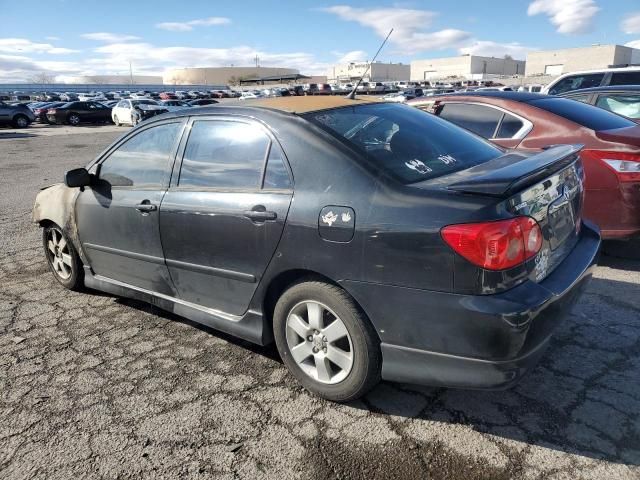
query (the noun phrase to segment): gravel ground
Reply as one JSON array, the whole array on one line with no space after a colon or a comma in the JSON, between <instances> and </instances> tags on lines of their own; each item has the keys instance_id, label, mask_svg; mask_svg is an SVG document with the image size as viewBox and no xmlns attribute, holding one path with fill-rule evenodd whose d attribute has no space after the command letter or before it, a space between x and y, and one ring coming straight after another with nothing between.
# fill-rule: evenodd
<instances>
[{"instance_id":1,"label":"gravel ground","mask_svg":"<svg viewBox=\"0 0 640 480\"><path fill-rule=\"evenodd\" d=\"M22 131L0 130L0 479L180 478L370 479L417 478L450 479L640 479L640 263L604 257L592 283L568 321L560 326L544 361L514 389L498 393L425 388L383 383L360 402L341 406L317 399L302 390L285 370L273 348L256 347L142 304L93 292L79 294L63 290L48 272L42 252L40 232L28 219L38 187L59 181L65 169L83 165L127 128L105 127L33 127Z\"/></svg>"}]
</instances>

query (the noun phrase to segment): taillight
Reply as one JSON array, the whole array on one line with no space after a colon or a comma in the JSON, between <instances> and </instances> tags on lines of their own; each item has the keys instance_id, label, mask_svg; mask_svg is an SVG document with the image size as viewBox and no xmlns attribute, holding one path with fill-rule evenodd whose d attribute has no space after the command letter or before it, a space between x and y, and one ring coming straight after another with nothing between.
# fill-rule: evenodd
<instances>
[{"instance_id":1,"label":"taillight","mask_svg":"<svg viewBox=\"0 0 640 480\"><path fill-rule=\"evenodd\" d=\"M55 109L48 109L47 112L47 114L56 114L57 110Z\"/></svg>"},{"instance_id":2,"label":"taillight","mask_svg":"<svg viewBox=\"0 0 640 480\"><path fill-rule=\"evenodd\" d=\"M614 171L620 182L636 182L640 181L640 154L612 151L588 150L584 150L581 154L602 161L608 167Z\"/></svg>"},{"instance_id":3,"label":"taillight","mask_svg":"<svg viewBox=\"0 0 640 480\"><path fill-rule=\"evenodd\" d=\"M504 270L521 264L538 253L542 245L542 232L538 224L533 218L523 216L505 220L477 223L450 225L443 228L441 234L445 242L457 253L477 266L490 270Z\"/></svg>"}]
</instances>

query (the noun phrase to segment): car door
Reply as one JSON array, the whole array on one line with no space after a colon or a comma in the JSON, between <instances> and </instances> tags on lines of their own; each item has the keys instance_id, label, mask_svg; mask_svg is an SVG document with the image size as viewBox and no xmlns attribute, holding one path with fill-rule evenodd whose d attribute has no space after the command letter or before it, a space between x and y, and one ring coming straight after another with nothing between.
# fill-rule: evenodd
<instances>
[{"instance_id":1,"label":"car door","mask_svg":"<svg viewBox=\"0 0 640 480\"><path fill-rule=\"evenodd\" d=\"M219 117L198 117L191 120L187 128L190 133L181 146L171 183L160 208L160 233L166 261L179 298L186 301L239 316L245 312L280 239L293 193L290 175L283 152L274 137L261 125L254 121Z\"/></svg>"},{"instance_id":2,"label":"car door","mask_svg":"<svg viewBox=\"0 0 640 480\"><path fill-rule=\"evenodd\" d=\"M173 120L141 129L132 136L127 137L103 156L90 170L96 177L92 185L80 193L76 202L76 219L80 241L92 269L96 274L140 288L169 295L175 294L164 259L159 233L159 208L169 182L171 168L184 123L182 120Z\"/></svg>"}]
</instances>

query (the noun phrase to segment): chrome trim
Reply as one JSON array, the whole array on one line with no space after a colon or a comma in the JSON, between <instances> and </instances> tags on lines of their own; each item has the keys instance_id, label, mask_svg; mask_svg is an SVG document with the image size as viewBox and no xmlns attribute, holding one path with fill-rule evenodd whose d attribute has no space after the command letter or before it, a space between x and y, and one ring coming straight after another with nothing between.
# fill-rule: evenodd
<instances>
[{"instance_id":1,"label":"chrome trim","mask_svg":"<svg viewBox=\"0 0 640 480\"><path fill-rule=\"evenodd\" d=\"M167 295L149 290L129 284L96 274L93 276L95 280L104 282L141 293L177 304L203 312L210 315L216 316L225 320L234 322L238 322L242 320L244 316L238 316L207 307L206 307ZM251 312L250 309L247 313Z\"/></svg>"}]
</instances>

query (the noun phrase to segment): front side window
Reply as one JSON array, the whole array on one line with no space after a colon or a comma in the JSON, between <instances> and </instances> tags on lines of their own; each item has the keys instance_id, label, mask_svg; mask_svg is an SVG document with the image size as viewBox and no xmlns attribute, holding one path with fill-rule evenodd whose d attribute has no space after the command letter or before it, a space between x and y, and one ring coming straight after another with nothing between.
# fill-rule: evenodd
<instances>
[{"instance_id":1,"label":"front side window","mask_svg":"<svg viewBox=\"0 0 640 480\"><path fill-rule=\"evenodd\" d=\"M395 104L371 104L310 113L303 117L324 129L338 139L360 153L369 166L388 175L405 184L415 183L466 169L502 155L503 151L496 146L451 123L413 107Z\"/></svg>"},{"instance_id":2,"label":"front side window","mask_svg":"<svg viewBox=\"0 0 640 480\"><path fill-rule=\"evenodd\" d=\"M108 183L112 186L149 188L161 186L165 175L168 170L169 160L181 128L181 123L171 123L152 127L142 131L128 140L117 148L100 166L99 176L100 180Z\"/></svg>"},{"instance_id":3,"label":"front side window","mask_svg":"<svg viewBox=\"0 0 640 480\"><path fill-rule=\"evenodd\" d=\"M581 89L596 87L600 86L604 77L605 73L599 73L597 74L591 74L568 76L558 82L549 90L549 94L554 95L570 91Z\"/></svg>"},{"instance_id":4,"label":"front side window","mask_svg":"<svg viewBox=\"0 0 640 480\"><path fill-rule=\"evenodd\" d=\"M640 93L636 94L603 94L598 97L596 104L599 107L629 118L638 119L640 118Z\"/></svg>"},{"instance_id":5,"label":"front side window","mask_svg":"<svg viewBox=\"0 0 640 480\"><path fill-rule=\"evenodd\" d=\"M442 106L437 115L485 138L493 138L499 123L503 116L503 112L489 107L472 104L463 104L449 103Z\"/></svg>"},{"instance_id":6,"label":"front side window","mask_svg":"<svg viewBox=\"0 0 640 480\"><path fill-rule=\"evenodd\" d=\"M185 150L178 185L180 187L227 188L259 189L266 155L270 140L264 131L256 125L240 122L211 120L194 121Z\"/></svg>"}]
</instances>

